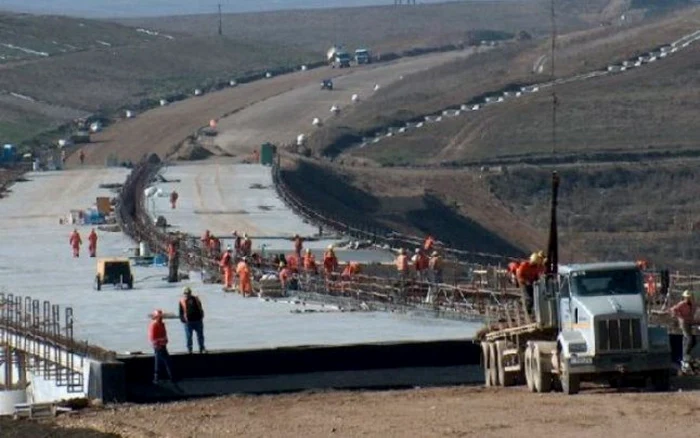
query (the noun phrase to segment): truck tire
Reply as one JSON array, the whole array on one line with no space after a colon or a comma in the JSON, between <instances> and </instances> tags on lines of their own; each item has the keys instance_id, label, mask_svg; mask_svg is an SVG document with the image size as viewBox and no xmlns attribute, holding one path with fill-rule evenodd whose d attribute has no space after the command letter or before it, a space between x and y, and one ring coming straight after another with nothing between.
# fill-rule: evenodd
<instances>
[{"instance_id":1,"label":"truck tire","mask_svg":"<svg viewBox=\"0 0 700 438\"><path fill-rule=\"evenodd\" d=\"M662 392L667 392L670 388L670 370L660 370L654 372L651 376L651 381L652 387L655 391Z\"/></svg>"},{"instance_id":2,"label":"truck tire","mask_svg":"<svg viewBox=\"0 0 700 438\"><path fill-rule=\"evenodd\" d=\"M524 366L525 378L528 389L532 392L537 392L534 384L533 369L533 357L532 350L529 345L527 345L524 354Z\"/></svg>"},{"instance_id":3,"label":"truck tire","mask_svg":"<svg viewBox=\"0 0 700 438\"><path fill-rule=\"evenodd\" d=\"M489 342L483 341L485 342L481 342L482 352L482 363L484 374L484 387L488 387L492 386L491 379L490 369L489 354Z\"/></svg>"},{"instance_id":4,"label":"truck tire","mask_svg":"<svg viewBox=\"0 0 700 438\"><path fill-rule=\"evenodd\" d=\"M505 371L504 360L503 361L504 356L503 353L507 346L506 341L498 341L496 343L497 364L498 368L498 377L500 385L505 387L514 386L515 384L516 377L514 373Z\"/></svg>"},{"instance_id":5,"label":"truck tire","mask_svg":"<svg viewBox=\"0 0 700 438\"><path fill-rule=\"evenodd\" d=\"M552 383L552 379L551 374L548 369L544 366L543 359L536 348L533 352L533 363L534 367L532 371L533 375L534 385L537 393L547 393L551 391Z\"/></svg>"},{"instance_id":6,"label":"truck tire","mask_svg":"<svg viewBox=\"0 0 700 438\"><path fill-rule=\"evenodd\" d=\"M495 343L491 342L489 344L489 369L491 382L492 386L500 386L501 384L499 377L499 373L498 366L499 364L497 358L497 352Z\"/></svg>"}]
</instances>

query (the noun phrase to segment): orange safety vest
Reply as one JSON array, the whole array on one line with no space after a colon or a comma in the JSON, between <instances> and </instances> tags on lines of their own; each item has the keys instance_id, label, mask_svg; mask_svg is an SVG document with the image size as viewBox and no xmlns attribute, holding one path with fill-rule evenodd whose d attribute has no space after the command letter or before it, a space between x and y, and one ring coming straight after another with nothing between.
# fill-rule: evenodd
<instances>
[{"instance_id":1,"label":"orange safety vest","mask_svg":"<svg viewBox=\"0 0 700 438\"><path fill-rule=\"evenodd\" d=\"M647 291L647 295L651 296L655 295L657 291L655 278L652 274L648 274L645 279L646 287Z\"/></svg>"}]
</instances>

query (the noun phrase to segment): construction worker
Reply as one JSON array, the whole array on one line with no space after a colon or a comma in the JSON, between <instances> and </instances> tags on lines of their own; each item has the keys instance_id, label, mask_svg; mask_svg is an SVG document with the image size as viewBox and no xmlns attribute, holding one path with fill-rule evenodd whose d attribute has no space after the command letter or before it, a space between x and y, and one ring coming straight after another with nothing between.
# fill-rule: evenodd
<instances>
[{"instance_id":1,"label":"construction worker","mask_svg":"<svg viewBox=\"0 0 700 438\"><path fill-rule=\"evenodd\" d=\"M692 349L696 346L696 341L691 327L696 324L695 318L696 306L692 292L685 290L682 294L682 300L670 309L670 313L677 318L683 334L683 356L681 364L681 371L686 372L691 371L691 367L690 362Z\"/></svg>"},{"instance_id":2,"label":"construction worker","mask_svg":"<svg viewBox=\"0 0 700 438\"><path fill-rule=\"evenodd\" d=\"M216 260L220 257L221 253L221 242L218 238L213 235L212 234L209 241L209 245L210 257L211 257Z\"/></svg>"},{"instance_id":3,"label":"construction worker","mask_svg":"<svg viewBox=\"0 0 700 438\"><path fill-rule=\"evenodd\" d=\"M171 210L176 208L176 204L179 197L179 194L176 192L178 191L173 190L170 195Z\"/></svg>"},{"instance_id":4,"label":"construction worker","mask_svg":"<svg viewBox=\"0 0 700 438\"><path fill-rule=\"evenodd\" d=\"M349 262L345 267L341 275L341 278L346 281L350 281L357 275L360 273L360 264L357 262Z\"/></svg>"},{"instance_id":5,"label":"construction worker","mask_svg":"<svg viewBox=\"0 0 700 438\"><path fill-rule=\"evenodd\" d=\"M251 272L247 262L247 258L243 258L238 264L236 270L239 280L239 293L246 297L252 295L252 289Z\"/></svg>"},{"instance_id":6,"label":"construction worker","mask_svg":"<svg viewBox=\"0 0 700 438\"><path fill-rule=\"evenodd\" d=\"M179 317L184 326L186 339L187 350L191 354L193 349L192 336L194 331L197 336L197 342L200 354L206 352L204 341L203 322L204 314L203 307L200 300L197 296L193 295L190 287L183 288L183 296L179 303Z\"/></svg>"},{"instance_id":7,"label":"construction worker","mask_svg":"<svg viewBox=\"0 0 700 438\"><path fill-rule=\"evenodd\" d=\"M422 282L427 280L427 273L429 266L429 259L424 253L421 248L416 248L415 253L411 260L417 276L418 281Z\"/></svg>"},{"instance_id":8,"label":"construction worker","mask_svg":"<svg viewBox=\"0 0 700 438\"><path fill-rule=\"evenodd\" d=\"M395 262L399 279L403 282L406 280L408 271L408 258L406 254L406 249L401 248Z\"/></svg>"},{"instance_id":9,"label":"construction worker","mask_svg":"<svg viewBox=\"0 0 700 438\"><path fill-rule=\"evenodd\" d=\"M279 273L278 271L279 278L284 295L286 295L292 278L292 271L284 262L280 262L279 267Z\"/></svg>"},{"instance_id":10,"label":"construction worker","mask_svg":"<svg viewBox=\"0 0 700 438\"><path fill-rule=\"evenodd\" d=\"M83 151L81 148L79 155L80 164L83 165L84 165L85 155L84 149Z\"/></svg>"},{"instance_id":11,"label":"construction worker","mask_svg":"<svg viewBox=\"0 0 700 438\"><path fill-rule=\"evenodd\" d=\"M430 253L433 249L435 244L435 240L434 239L431 235L428 235L425 240L424 243L423 248L426 253Z\"/></svg>"},{"instance_id":12,"label":"construction worker","mask_svg":"<svg viewBox=\"0 0 700 438\"><path fill-rule=\"evenodd\" d=\"M326 277L330 277L338 268L338 259L334 251L334 245L329 245L326 252L324 254L324 258L323 262L324 270Z\"/></svg>"},{"instance_id":13,"label":"construction worker","mask_svg":"<svg viewBox=\"0 0 700 438\"><path fill-rule=\"evenodd\" d=\"M317 274L317 267L315 257L311 251L308 247L305 251L305 254L303 258L303 267L304 271L308 274Z\"/></svg>"},{"instance_id":14,"label":"construction worker","mask_svg":"<svg viewBox=\"0 0 700 438\"><path fill-rule=\"evenodd\" d=\"M224 291L228 291L233 289L233 263L232 248L229 246L223 254L219 263L224 275Z\"/></svg>"},{"instance_id":15,"label":"construction worker","mask_svg":"<svg viewBox=\"0 0 700 438\"><path fill-rule=\"evenodd\" d=\"M73 255L74 259L79 257L80 247L82 244L82 239L76 227L69 237L69 243L72 247Z\"/></svg>"},{"instance_id":16,"label":"construction worker","mask_svg":"<svg viewBox=\"0 0 700 438\"><path fill-rule=\"evenodd\" d=\"M244 233L241 248L243 256L247 257L251 255L252 251L252 240L248 237L247 233Z\"/></svg>"},{"instance_id":17,"label":"construction worker","mask_svg":"<svg viewBox=\"0 0 700 438\"><path fill-rule=\"evenodd\" d=\"M301 260L302 257L303 241L299 234L294 235L294 249L297 256L297 258Z\"/></svg>"},{"instance_id":18,"label":"construction worker","mask_svg":"<svg viewBox=\"0 0 700 438\"><path fill-rule=\"evenodd\" d=\"M529 259L520 264L516 273L517 281L521 288L523 305L528 315L532 313L534 296L534 283L539 279L543 272L544 258L538 253L532 253Z\"/></svg>"},{"instance_id":19,"label":"construction worker","mask_svg":"<svg viewBox=\"0 0 700 438\"><path fill-rule=\"evenodd\" d=\"M513 261L508 264L507 272L509 280L509 281L517 287L518 287L517 275L517 271L520 264L519 262L515 261Z\"/></svg>"},{"instance_id":20,"label":"construction worker","mask_svg":"<svg viewBox=\"0 0 700 438\"><path fill-rule=\"evenodd\" d=\"M233 249L234 249L236 257L240 257L243 256L242 251L242 240L241 238L236 230L235 229L232 233L232 234L234 241Z\"/></svg>"},{"instance_id":21,"label":"construction worker","mask_svg":"<svg viewBox=\"0 0 700 438\"><path fill-rule=\"evenodd\" d=\"M179 241L176 237L172 237L168 245L168 268L169 266L168 282L172 283L180 281L178 276L179 268L179 256L178 252L179 246Z\"/></svg>"},{"instance_id":22,"label":"construction worker","mask_svg":"<svg viewBox=\"0 0 700 438\"><path fill-rule=\"evenodd\" d=\"M429 286L427 296L426 294L425 303L432 304L439 290L439 286L443 281L443 262L437 251L433 251L430 256L428 263Z\"/></svg>"},{"instance_id":23,"label":"construction worker","mask_svg":"<svg viewBox=\"0 0 700 438\"><path fill-rule=\"evenodd\" d=\"M90 233L88 237L89 246L88 248L90 257L96 257L96 250L98 238L94 228L93 228Z\"/></svg>"},{"instance_id":24,"label":"construction worker","mask_svg":"<svg viewBox=\"0 0 700 438\"><path fill-rule=\"evenodd\" d=\"M148 328L148 338L154 350L154 375L153 384L159 384L159 366L163 365L167 373L169 378L173 382L177 382L173 374L171 360L167 348L168 339L167 332L163 319L163 314L162 310L158 309L152 313L152 320Z\"/></svg>"}]
</instances>

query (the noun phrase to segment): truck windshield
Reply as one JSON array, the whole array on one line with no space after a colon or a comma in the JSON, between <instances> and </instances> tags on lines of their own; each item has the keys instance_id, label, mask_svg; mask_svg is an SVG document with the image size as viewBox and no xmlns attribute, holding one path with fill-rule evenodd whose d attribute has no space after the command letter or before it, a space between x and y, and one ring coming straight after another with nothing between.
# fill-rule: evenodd
<instances>
[{"instance_id":1,"label":"truck windshield","mask_svg":"<svg viewBox=\"0 0 700 438\"><path fill-rule=\"evenodd\" d=\"M575 295L582 296L628 295L637 294L641 292L641 278L638 270L628 269L622 270L603 270L572 272L572 290Z\"/></svg>"}]
</instances>

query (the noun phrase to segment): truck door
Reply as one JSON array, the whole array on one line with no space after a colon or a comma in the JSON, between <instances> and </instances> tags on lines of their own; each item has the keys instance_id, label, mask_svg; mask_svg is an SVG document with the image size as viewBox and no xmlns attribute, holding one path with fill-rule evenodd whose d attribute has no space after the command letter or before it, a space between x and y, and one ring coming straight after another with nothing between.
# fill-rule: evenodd
<instances>
[{"instance_id":1,"label":"truck door","mask_svg":"<svg viewBox=\"0 0 700 438\"><path fill-rule=\"evenodd\" d=\"M573 316L571 312L571 298L570 293L569 280L567 276L560 276L559 301L559 318L560 330L571 329L572 323L576 323L572 320Z\"/></svg>"}]
</instances>

